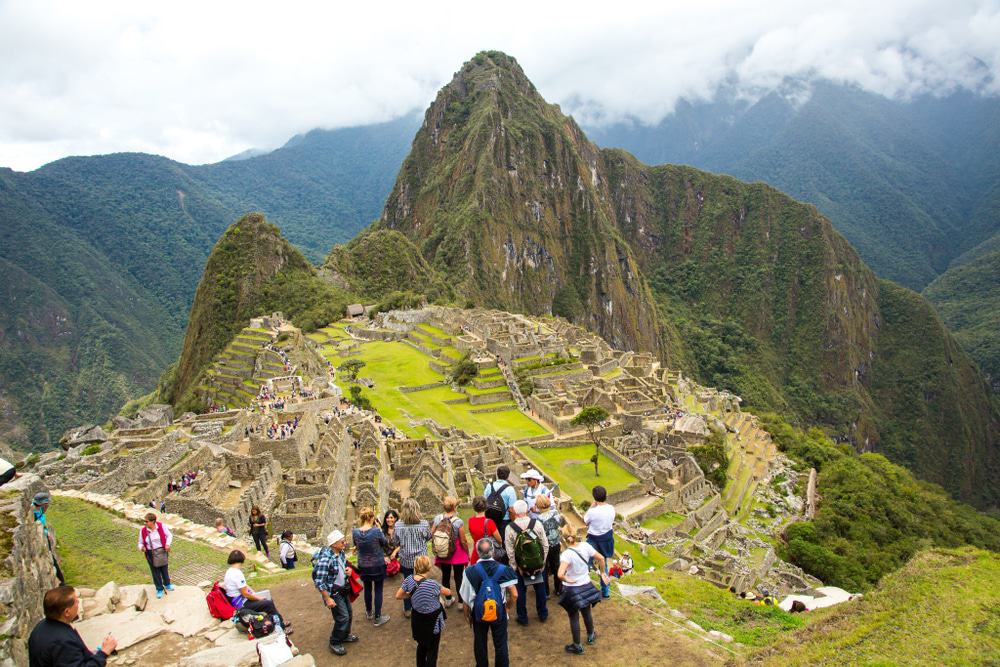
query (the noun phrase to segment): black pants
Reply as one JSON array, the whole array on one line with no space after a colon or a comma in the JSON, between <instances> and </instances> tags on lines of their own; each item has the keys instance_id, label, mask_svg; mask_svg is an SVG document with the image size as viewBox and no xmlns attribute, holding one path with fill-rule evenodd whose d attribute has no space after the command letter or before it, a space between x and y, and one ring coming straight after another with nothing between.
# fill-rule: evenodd
<instances>
[{"instance_id":1,"label":"black pants","mask_svg":"<svg viewBox=\"0 0 1000 667\"><path fill-rule=\"evenodd\" d=\"M15 478L16 472L16 468L13 467L8 470L2 474L0 474L0 485L5 484Z\"/></svg>"},{"instance_id":2,"label":"black pants","mask_svg":"<svg viewBox=\"0 0 1000 667\"><path fill-rule=\"evenodd\" d=\"M518 594L516 605L517 620L520 625L526 625L529 621L527 607L527 590L529 584L526 585L524 576L518 575L516 586ZM535 607L539 620L544 622L548 618L547 601L547 585L544 578L539 583L530 585L534 589Z\"/></svg>"},{"instance_id":3,"label":"black pants","mask_svg":"<svg viewBox=\"0 0 1000 667\"><path fill-rule=\"evenodd\" d=\"M573 643L576 644L581 644L581 638L579 618L582 614L588 635L594 633L594 627L592 613L592 607L588 605L582 609L574 609L568 612L569 620Z\"/></svg>"},{"instance_id":4,"label":"black pants","mask_svg":"<svg viewBox=\"0 0 1000 667\"><path fill-rule=\"evenodd\" d=\"M492 623L485 623L474 621L473 625L474 637L474 651L476 662L476 667L489 667L489 660L487 644L487 635L492 632L493 643L495 655L494 667L509 667L508 640L508 619L505 617Z\"/></svg>"},{"instance_id":5,"label":"black pants","mask_svg":"<svg viewBox=\"0 0 1000 667\"><path fill-rule=\"evenodd\" d=\"M351 603L346 593L342 591L334 594L331 596L337 606L331 609L334 624L331 633L329 643L332 646L341 644L351 635L352 615Z\"/></svg>"},{"instance_id":6,"label":"black pants","mask_svg":"<svg viewBox=\"0 0 1000 667\"><path fill-rule=\"evenodd\" d=\"M162 591L167 586L171 585L167 564L161 567L154 567L153 560L151 552L147 550L145 554L151 572L154 585L157 591Z\"/></svg>"},{"instance_id":7,"label":"black pants","mask_svg":"<svg viewBox=\"0 0 1000 667\"><path fill-rule=\"evenodd\" d=\"M383 600L383 595L384 579L381 578L377 579L362 578L364 589L364 599L366 611L369 615L373 615L377 618L381 615Z\"/></svg>"},{"instance_id":8,"label":"black pants","mask_svg":"<svg viewBox=\"0 0 1000 667\"><path fill-rule=\"evenodd\" d=\"M462 584L464 571L466 564L451 564L443 563L439 565L442 573L442 585L447 588L451 589L452 595L457 596ZM455 587L451 588L451 577L453 571L454 573L455 583Z\"/></svg>"},{"instance_id":9,"label":"black pants","mask_svg":"<svg viewBox=\"0 0 1000 667\"><path fill-rule=\"evenodd\" d=\"M562 582L558 577L558 572L560 561L561 544L550 544L544 571L544 576L546 583L546 592L550 591L555 595L561 595L562 591ZM552 587L549 589L548 576L551 574L553 581Z\"/></svg>"},{"instance_id":10,"label":"black pants","mask_svg":"<svg viewBox=\"0 0 1000 667\"><path fill-rule=\"evenodd\" d=\"M278 617L278 621L283 628L285 623L282 617L271 600L263 599L252 601L248 600L244 602L242 609L246 609L251 611L263 613L269 615Z\"/></svg>"},{"instance_id":11,"label":"black pants","mask_svg":"<svg viewBox=\"0 0 1000 667\"><path fill-rule=\"evenodd\" d=\"M432 633L428 636L423 636L417 640L416 657L416 663L417 667L436 667L437 663L441 634L434 634Z\"/></svg>"},{"instance_id":12,"label":"black pants","mask_svg":"<svg viewBox=\"0 0 1000 667\"><path fill-rule=\"evenodd\" d=\"M255 546L259 552L262 549L269 558L269 550L267 542L267 533L255 531L252 534Z\"/></svg>"}]
</instances>

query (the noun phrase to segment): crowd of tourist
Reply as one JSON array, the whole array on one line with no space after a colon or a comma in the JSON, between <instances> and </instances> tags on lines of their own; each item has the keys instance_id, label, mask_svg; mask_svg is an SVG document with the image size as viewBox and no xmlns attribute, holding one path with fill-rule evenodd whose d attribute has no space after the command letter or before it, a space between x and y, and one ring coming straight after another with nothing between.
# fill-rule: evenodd
<instances>
[{"instance_id":1,"label":"crowd of tourist","mask_svg":"<svg viewBox=\"0 0 1000 667\"><path fill-rule=\"evenodd\" d=\"M294 419L288 420L284 422L273 422L266 428L266 435L268 439L275 440L282 440L286 439L292 435L298 427L299 423L299 417L295 415Z\"/></svg>"},{"instance_id":2,"label":"crowd of tourist","mask_svg":"<svg viewBox=\"0 0 1000 667\"><path fill-rule=\"evenodd\" d=\"M198 471L188 471L183 473L179 479L174 479L167 482L166 491L168 494L186 489L198 478Z\"/></svg>"}]
</instances>

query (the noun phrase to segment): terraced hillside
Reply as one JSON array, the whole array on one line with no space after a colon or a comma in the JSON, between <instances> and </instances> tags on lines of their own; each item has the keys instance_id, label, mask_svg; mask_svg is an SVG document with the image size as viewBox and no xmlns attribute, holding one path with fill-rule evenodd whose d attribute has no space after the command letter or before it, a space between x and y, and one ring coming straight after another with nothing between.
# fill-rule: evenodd
<instances>
[{"instance_id":1,"label":"terraced hillside","mask_svg":"<svg viewBox=\"0 0 1000 667\"><path fill-rule=\"evenodd\" d=\"M238 334L213 361L212 365L205 371L202 381L196 390L206 405L223 405L231 408L248 406L256 396L261 384L272 378L288 374L281 356L276 352L265 347L276 338L275 332L247 327Z\"/></svg>"}]
</instances>

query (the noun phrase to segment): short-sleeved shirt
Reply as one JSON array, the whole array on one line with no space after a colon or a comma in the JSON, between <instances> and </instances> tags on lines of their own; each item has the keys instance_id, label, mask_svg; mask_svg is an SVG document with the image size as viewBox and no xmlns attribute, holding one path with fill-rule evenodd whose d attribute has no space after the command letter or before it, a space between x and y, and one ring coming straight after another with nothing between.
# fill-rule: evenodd
<instances>
[{"instance_id":1,"label":"short-sleeved shirt","mask_svg":"<svg viewBox=\"0 0 1000 667\"><path fill-rule=\"evenodd\" d=\"M590 561L597 552L593 547L584 541L564 550L560 553L560 563L568 563L564 581L567 586L579 586L590 582L589 573Z\"/></svg>"},{"instance_id":2,"label":"short-sleeved shirt","mask_svg":"<svg viewBox=\"0 0 1000 667\"><path fill-rule=\"evenodd\" d=\"M494 488L502 488L500 495L504 502L506 511L517 501L517 493L514 487L506 480L495 480L484 488L483 496L488 499Z\"/></svg>"},{"instance_id":3,"label":"short-sleeved shirt","mask_svg":"<svg viewBox=\"0 0 1000 667\"><path fill-rule=\"evenodd\" d=\"M422 519L418 524L409 524L398 522L395 527L394 534L396 540L400 547L398 558L401 567L413 569L415 559L418 555L427 554L427 543L431 537L429 524Z\"/></svg>"},{"instance_id":4,"label":"short-sleeved shirt","mask_svg":"<svg viewBox=\"0 0 1000 667\"><path fill-rule=\"evenodd\" d=\"M424 578L419 581L415 580L413 574L405 578L401 586L402 590L406 593L411 594L410 601L414 610L422 614L436 613L441 607L440 596L442 585L432 578ZM440 634L444 627L444 615L440 614L435 625L434 634Z\"/></svg>"},{"instance_id":5,"label":"short-sleeved shirt","mask_svg":"<svg viewBox=\"0 0 1000 667\"><path fill-rule=\"evenodd\" d=\"M226 594L231 600L241 595L241 589L247 587L247 582L245 576L240 568L229 567L226 572L223 581L223 586Z\"/></svg>"},{"instance_id":6,"label":"short-sleeved shirt","mask_svg":"<svg viewBox=\"0 0 1000 667\"><path fill-rule=\"evenodd\" d=\"M588 534L597 537L605 535L612 530L615 517L615 509L613 505L607 504L603 504L590 507L585 514L584 520L588 527Z\"/></svg>"},{"instance_id":7,"label":"short-sleeved shirt","mask_svg":"<svg viewBox=\"0 0 1000 667\"><path fill-rule=\"evenodd\" d=\"M449 558L444 559L439 557L435 559L436 564L467 564L470 559L465 546L459 538L459 530L463 528L464 522L459 516L455 515L450 518L455 536L455 553ZM436 526L445 519L444 514L440 514L435 516L432 522L432 527Z\"/></svg>"},{"instance_id":8,"label":"short-sleeved shirt","mask_svg":"<svg viewBox=\"0 0 1000 667\"><path fill-rule=\"evenodd\" d=\"M528 505L529 510L534 510L537 498L541 496L548 496L551 500L551 490L543 484L539 483L539 486L533 488L526 485L523 490L524 499Z\"/></svg>"},{"instance_id":9,"label":"short-sleeved shirt","mask_svg":"<svg viewBox=\"0 0 1000 667\"><path fill-rule=\"evenodd\" d=\"M460 596L464 603L472 607L482 581L482 575L480 568L487 569L494 577L500 587L504 600L506 600L506 589L517 584L518 578L513 569L508 566L498 563L491 559L479 561L475 566L470 567L465 570L460 590ZM501 569L500 573L496 573L497 568Z\"/></svg>"}]
</instances>

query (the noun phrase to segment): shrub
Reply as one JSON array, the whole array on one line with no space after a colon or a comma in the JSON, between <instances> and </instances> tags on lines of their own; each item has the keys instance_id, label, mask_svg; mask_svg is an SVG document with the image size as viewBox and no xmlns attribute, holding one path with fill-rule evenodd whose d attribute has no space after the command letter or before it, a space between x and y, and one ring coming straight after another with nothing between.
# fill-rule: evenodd
<instances>
[{"instance_id":1,"label":"shrub","mask_svg":"<svg viewBox=\"0 0 1000 667\"><path fill-rule=\"evenodd\" d=\"M476 364L470 359L470 355L467 353L450 368L452 382L460 386L464 386L470 383L476 375L478 371Z\"/></svg>"},{"instance_id":2,"label":"shrub","mask_svg":"<svg viewBox=\"0 0 1000 667\"><path fill-rule=\"evenodd\" d=\"M81 455L85 457L93 455L99 453L101 450L101 445L98 443L91 443L82 450Z\"/></svg>"}]
</instances>

